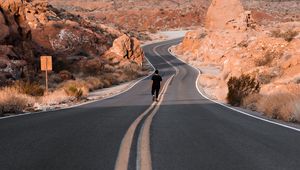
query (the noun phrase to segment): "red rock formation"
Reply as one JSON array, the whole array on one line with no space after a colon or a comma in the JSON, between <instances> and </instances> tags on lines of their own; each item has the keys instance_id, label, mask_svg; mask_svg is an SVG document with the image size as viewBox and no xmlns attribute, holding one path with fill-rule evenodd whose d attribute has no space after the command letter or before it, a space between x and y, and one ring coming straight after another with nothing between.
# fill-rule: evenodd
<instances>
[{"instance_id":1,"label":"red rock formation","mask_svg":"<svg viewBox=\"0 0 300 170\"><path fill-rule=\"evenodd\" d=\"M79 16L71 14L63 10L59 10L54 8L46 2L32 2L21 0L0 0L0 63L0 85L4 83L9 79L30 78L34 79L39 73L39 55L52 55L54 63L54 71L58 73L59 71L67 69L71 72L81 72L75 66L83 59L103 58L103 60L96 60L99 61L105 60L104 53L111 48L115 39L124 34L105 25L98 25L88 22ZM139 44L136 39L127 37L128 41L118 44L133 53L126 59L141 65L143 54Z\"/></svg>"},{"instance_id":2,"label":"red rock formation","mask_svg":"<svg viewBox=\"0 0 300 170\"><path fill-rule=\"evenodd\" d=\"M227 1L219 0L213 0L208 10L206 17L206 21L205 25L206 29L212 30L213 29L223 29L227 27L228 23L240 17L240 16L244 11L244 9L240 1L241 0L225 0Z\"/></svg>"},{"instance_id":3,"label":"red rock formation","mask_svg":"<svg viewBox=\"0 0 300 170\"><path fill-rule=\"evenodd\" d=\"M120 61L122 60L129 61L127 60L134 61L139 64L142 64L144 54L140 47L140 45L139 41L135 38L131 38L126 35L123 35L115 40L113 44L113 45L109 51L109 53L113 53L118 57Z\"/></svg>"},{"instance_id":4,"label":"red rock formation","mask_svg":"<svg viewBox=\"0 0 300 170\"><path fill-rule=\"evenodd\" d=\"M297 84L298 77L300 76L300 55L299 50L300 42L299 38L300 31L299 22L291 22L283 24L278 23L271 26L260 26L255 24L251 18L251 12L244 12L242 7L238 0L232 0L228 1L220 0L214 0L209 9L207 16L206 31L200 30L187 33L182 43L174 49L178 54L183 54L186 59L192 63L200 67L209 67L214 66L214 69L219 70L219 73L214 75L206 75L202 76L202 83L208 83L204 87L207 87L210 94L220 100L225 101L227 93L227 87L226 83L231 76L239 76L242 74L249 74L254 76L262 83L262 94L267 94L273 92L276 87L282 88L287 84ZM286 39L293 34L294 38ZM205 36L200 36L205 32ZM277 29L281 31L273 31Z\"/></svg>"}]
</instances>

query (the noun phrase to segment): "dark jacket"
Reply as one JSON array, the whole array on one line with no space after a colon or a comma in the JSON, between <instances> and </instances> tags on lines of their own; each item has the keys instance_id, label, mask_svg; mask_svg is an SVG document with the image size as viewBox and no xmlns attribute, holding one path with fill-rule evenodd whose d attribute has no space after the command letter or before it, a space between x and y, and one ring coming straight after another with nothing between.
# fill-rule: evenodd
<instances>
[{"instance_id":1,"label":"dark jacket","mask_svg":"<svg viewBox=\"0 0 300 170\"><path fill-rule=\"evenodd\" d=\"M152 88L154 88L159 89L160 87L160 82L162 81L162 77L160 75L156 74L155 73L152 77L153 85L152 83Z\"/></svg>"}]
</instances>

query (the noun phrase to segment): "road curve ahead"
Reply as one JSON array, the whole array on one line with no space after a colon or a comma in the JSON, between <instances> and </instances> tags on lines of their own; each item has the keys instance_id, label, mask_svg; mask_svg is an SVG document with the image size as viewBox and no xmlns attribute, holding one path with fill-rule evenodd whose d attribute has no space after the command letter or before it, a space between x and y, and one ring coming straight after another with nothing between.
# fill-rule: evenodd
<instances>
[{"instance_id":1,"label":"road curve ahead","mask_svg":"<svg viewBox=\"0 0 300 170\"><path fill-rule=\"evenodd\" d=\"M300 155L300 132L286 128L247 116L207 100L198 93L195 83L198 76L197 71L169 54L168 49L171 45L178 44L180 39L148 45L144 47L145 54L150 61L163 74L163 87L160 101L152 104L150 92L151 82L149 77L143 80L126 92L108 99L69 109L15 117L0 120L0 169L25 170L104 170L123 169L138 170L189 170L212 169L299 169L300 165L299 159Z\"/></svg>"}]
</instances>

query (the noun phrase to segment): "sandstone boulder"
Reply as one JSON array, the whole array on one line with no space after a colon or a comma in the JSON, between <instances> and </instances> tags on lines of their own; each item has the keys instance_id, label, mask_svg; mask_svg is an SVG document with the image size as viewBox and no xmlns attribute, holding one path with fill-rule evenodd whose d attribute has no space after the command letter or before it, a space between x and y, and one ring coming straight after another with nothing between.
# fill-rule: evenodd
<instances>
[{"instance_id":1,"label":"sandstone boulder","mask_svg":"<svg viewBox=\"0 0 300 170\"><path fill-rule=\"evenodd\" d=\"M206 21L205 25L206 29L210 30L215 29L222 29L227 28L227 26L228 22L229 22L236 19L240 17L240 16L244 11L244 9L240 1L241 0L225 0L227 1L221 0L213 0L208 10L206 17Z\"/></svg>"},{"instance_id":2,"label":"sandstone boulder","mask_svg":"<svg viewBox=\"0 0 300 170\"><path fill-rule=\"evenodd\" d=\"M133 61L140 65L142 64L144 55L143 51L141 48L139 41L135 38L131 38L125 34L114 40L113 45L108 52L113 53L118 56L122 60L126 59L132 61Z\"/></svg>"}]
</instances>

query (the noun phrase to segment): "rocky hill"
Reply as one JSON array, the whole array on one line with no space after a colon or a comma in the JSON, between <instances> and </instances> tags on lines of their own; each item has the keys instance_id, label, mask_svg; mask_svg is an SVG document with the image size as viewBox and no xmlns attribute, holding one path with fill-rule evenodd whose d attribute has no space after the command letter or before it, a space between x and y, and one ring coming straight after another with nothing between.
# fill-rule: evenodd
<instances>
[{"instance_id":1,"label":"rocky hill","mask_svg":"<svg viewBox=\"0 0 300 170\"><path fill-rule=\"evenodd\" d=\"M0 0L0 85L2 86L14 80L23 79L31 81L38 81L41 74L40 70L39 59L40 55L49 55L53 56L54 63L52 75L56 82L61 82L66 76L59 77L61 70L65 73L72 74L69 78L94 74L99 76L107 72L114 72L125 73L124 69L133 68L133 72L139 73L144 56L137 39L130 37L119 31L104 25L91 23L81 17L82 16L72 14L61 9L57 9L45 2L25 0Z\"/></svg>"},{"instance_id":2,"label":"rocky hill","mask_svg":"<svg viewBox=\"0 0 300 170\"><path fill-rule=\"evenodd\" d=\"M258 110L276 118L281 118L285 120L293 120L294 113L298 106L300 98L300 88L299 84L300 74L300 22L296 21L275 22L264 25L258 24L251 11L246 11L240 0L230 0L226 1L218 0L213 0L211 5L208 10L205 25L205 27L188 33L185 37L183 42L172 50L188 61L203 70L203 74L200 80L201 85L205 88L206 92L216 99L226 102L227 92L227 82L232 77L238 77L244 74L250 75L259 81L261 88L260 94L244 101L244 106L256 110ZM277 100L280 98L285 99L285 101Z\"/></svg>"},{"instance_id":3,"label":"rocky hill","mask_svg":"<svg viewBox=\"0 0 300 170\"><path fill-rule=\"evenodd\" d=\"M116 27L128 32L142 32L146 31L155 32L158 30L164 30L176 28L181 28L204 25L205 20L205 16L208 8L212 0L100 0L96 1L92 0L50 0L48 1L56 7L65 9L68 11L87 17L95 22L114 25ZM268 24L272 22L283 21L300 21L300 16L299 1L295 0L242 0L241 2L246 10L252 10L252 17L260 24Z\"/></svg>"},{"instance_id":4,"label":"rocky hill","mask_svg":"<svg viewBox=\"0 0 300 170\"><path fill-rule=\"evenodd\" d=\"M103 0L97 1L87 0L89 1L77 0L73 1L69 0L64 1L56 0L49 0L54 6L65 9L89 18L97 22L105 24L111 24L117 27L130 32L135 31L142 32L146 31L155 32L158 30L165 30L175 28L182 28L201 25L204 19L204 15L209 3L207 0L133 0Z\"/></svg>"}]
</instances>

